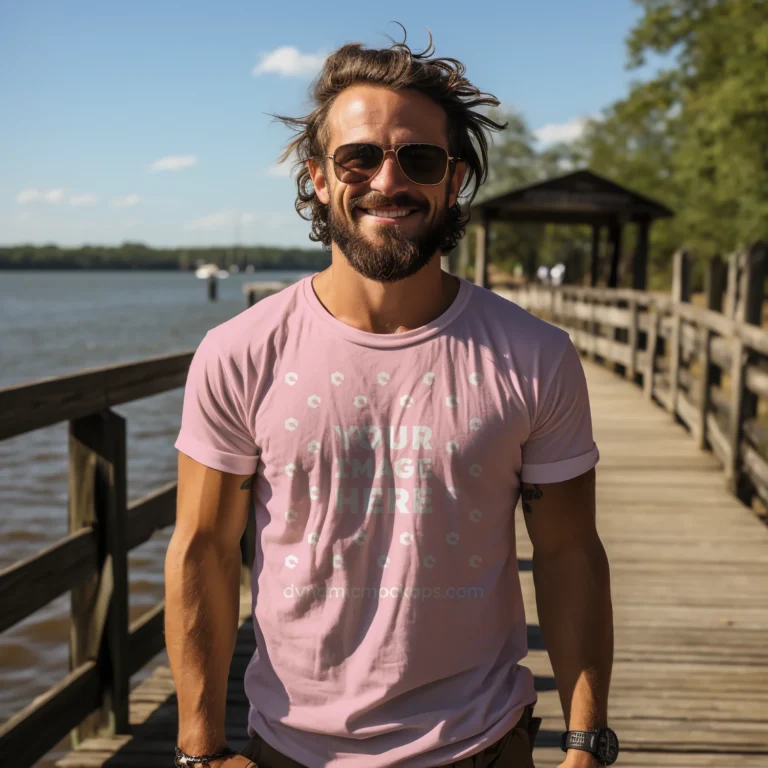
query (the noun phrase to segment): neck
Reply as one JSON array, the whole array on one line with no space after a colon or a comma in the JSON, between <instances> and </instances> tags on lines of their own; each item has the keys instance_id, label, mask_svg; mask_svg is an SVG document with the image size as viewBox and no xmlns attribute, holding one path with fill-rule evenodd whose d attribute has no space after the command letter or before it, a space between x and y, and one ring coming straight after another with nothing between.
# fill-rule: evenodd
<instances>
[{"instance_id":1,"label":"neck","mask_svg":"<svg viewBox=\"0 0 768 768\"><path fill-rule=\"evenodd\" d=\"M352 268L334 244L332 252L332 265L314 278L313 287L318 298L324 306L334 317L350 326L366 332L383 334L398 333L418 328L434 320L445 312L456 297L460 284L459 279L441 270L441 253L436 253L428 264L417 273L394 283L381 283L364 277Z\"/></svg>"}]
</instances>

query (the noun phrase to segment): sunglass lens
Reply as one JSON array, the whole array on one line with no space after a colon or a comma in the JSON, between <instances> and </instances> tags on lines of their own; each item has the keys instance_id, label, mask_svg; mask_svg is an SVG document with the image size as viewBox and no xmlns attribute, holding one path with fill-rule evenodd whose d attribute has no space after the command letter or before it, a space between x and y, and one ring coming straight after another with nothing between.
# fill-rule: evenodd
<instances>
[{"instance_id":1,"label":"sunglass lens","mask_svg":"<svg viewBox=\"0 0 768 768\"><path fill-rule=\"evenodd\" d=\"M335 153L335 169L337 177L341 182L348 184L363 183L374 173L381 163L383 151L380 147L372 144L348 144L338 148Z\"/></svg>"},{"instance_id":2,"label":"sunglass lens","mask_svg":"<svg viewBox=\"0 0 768 768\"><path fill-rule=\"evenodd\" d=\"M448 160L448 152L438 146L414 144L403 147L398 155L403 172L413 181L420 184L437 184L444 178Z\"/></svg>"}]
</instances>

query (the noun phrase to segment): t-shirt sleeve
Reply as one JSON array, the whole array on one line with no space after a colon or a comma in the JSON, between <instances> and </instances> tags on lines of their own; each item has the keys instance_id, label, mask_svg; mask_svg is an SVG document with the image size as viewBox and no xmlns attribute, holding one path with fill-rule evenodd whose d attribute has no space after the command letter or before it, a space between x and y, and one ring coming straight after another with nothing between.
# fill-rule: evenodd
<instances>
[{"instance_id":1,"label":"t-shirt sleeve","mask_svg":"<svg viewBox=\"0 0 768 768\"><path fill-rule=\"evenodd\" d=\"M234 474L254 474L258 463L259 451L247 426L246 415L242 400L243 394L233 386L222 356L210 336L206 334L193 356L188 373L185 387L180 431L174 447L199 462L214 469Z\"/></svg>"},{"instance_id":2,"label":"t-shirt sleeve","mask_svg":"<svg viewBox=\"0 0 768 768\"><path fill-rule=\"evenodd\" d=\"M598 449L593 439L590 405L585 374L579 355L571 340L567 339L564 351L548 384L544 382L546 389L542 391L531 433L522 447L521 481L532 483L549 483L565 481L584 473L596 465L599 459Z\"/></svg>"}]
</instances>

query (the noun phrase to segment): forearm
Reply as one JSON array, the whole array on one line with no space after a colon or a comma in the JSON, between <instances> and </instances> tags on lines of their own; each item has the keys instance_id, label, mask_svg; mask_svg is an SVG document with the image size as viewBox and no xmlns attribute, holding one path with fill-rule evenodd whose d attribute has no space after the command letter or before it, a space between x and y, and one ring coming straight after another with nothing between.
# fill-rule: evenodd
<instances>
[{"instance_id":1,"label":"forearm","mask_svg":"<svg viewBox=\"0 0 768 768\"><path fill-rule=\"evenodd\" d=\"M539 620L543 636L554 671L567 729L587 731L607 725L607 703L613 659L613 622L608 561L601 543L597 541L588 548L539 557L534 553L533 570Z\"/></svg>"},{"instance_id":2,"label":"forearm","mask_svg":"<svg viewBox=\"0 0 768 768\"><path fill-rule=\"evenodd\" d=\"M179 744L186 752L194 754L210 753L226 743L224 726L228 674L236 637L239 606L240 550L236 546L224 550L209 538L199 536L190 538L174 535L168 548L165 571L166 597L165 630L169 659L177 691L179 719Z\"/></svg>"}]
</instances>

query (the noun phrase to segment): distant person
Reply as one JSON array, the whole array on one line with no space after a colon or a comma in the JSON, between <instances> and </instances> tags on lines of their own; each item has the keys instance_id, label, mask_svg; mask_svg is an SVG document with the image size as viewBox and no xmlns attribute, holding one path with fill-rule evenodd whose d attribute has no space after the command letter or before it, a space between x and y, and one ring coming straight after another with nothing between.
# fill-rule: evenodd
<instances>
[{"instance_id":1,"label":"distant person","mask_svg":"<svg viewBox=\"0 0 768 768\"><path fill-rule=\"evenodd\" d=\"M280 118L298 131L282 159L295 153L299 161L297 210L312 221L312 239L331 249L332 266L268 297L208 332L193 357L186 385L178 450L178 516L166 563L166 638L179 701L178 766L208 760L211 766L269 768L479 766L529 768L539 719L532 716L537 699L532 672L519 663L527 655L527 632L516 557L514 510L520 497L535 551L533 562L540 622L556 675L565 722L574 732L562 766L610 765L616 749L602 746L602 759L584 750L614 739L607 727L607 699L612 663L612 622L607 559L595 527L595 465L598 461L584 371L569 335L494 293L441 270L441 258L466 234L458 194L486 180L488 131L504 128L473 108L500 103L465 80L462 63L430 57L431 46L419 55L402 43L380 51L346 44L327 59L313 89L314 109L306 118ZM252 580L256 650L245 674L250 742L242 755L228 756L225 714L227 679L237 629L240 542L249 515L255 516L256 554Z\"/></svg>"}]
</instances>

